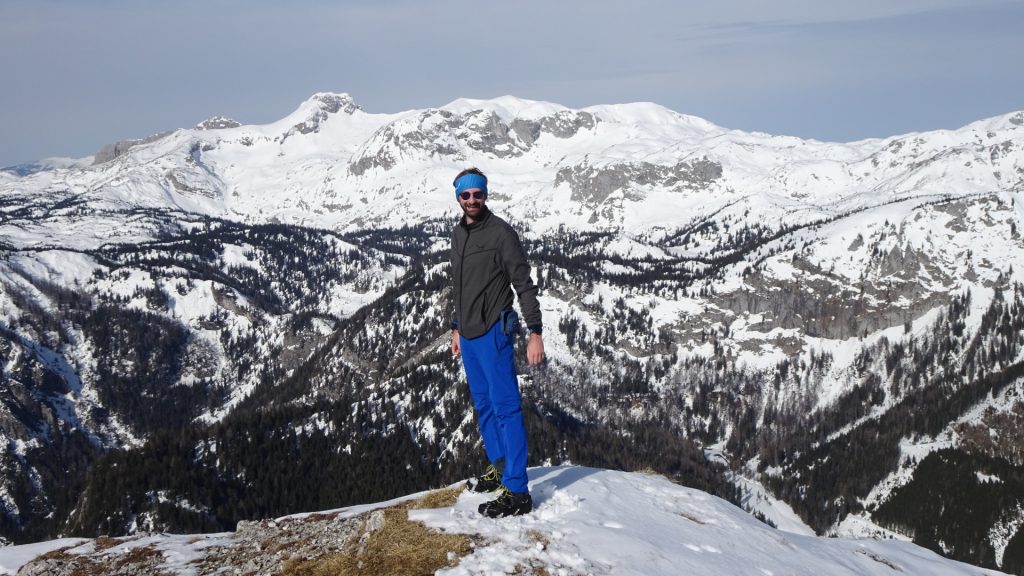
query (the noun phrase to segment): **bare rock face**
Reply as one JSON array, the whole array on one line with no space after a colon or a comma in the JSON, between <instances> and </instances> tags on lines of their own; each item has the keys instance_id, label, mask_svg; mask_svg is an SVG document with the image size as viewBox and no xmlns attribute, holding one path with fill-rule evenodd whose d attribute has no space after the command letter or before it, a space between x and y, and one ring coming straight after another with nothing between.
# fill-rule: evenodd
<instances>
[{"instance_id":1,"label":"bare rock face","mask_svg":"<svg viewBox=\"0 0 1024 576\"><path fill-rule=\"evenodd\" d=\"M321 93L313 96L313 100L319 103L321 110L328 114L332 114L340 112L350 115L360 108L349 94L337 94Z\"/></svg>"},{"instance_id":2,"label":"bare rock face","mask_svg":"<svg viewBox=\"0 0 1024 576\"><path fill-rule=\"evenodd\" d=\"M542 124L538 121L530 121L516 118L509 125L510 129L515 133L520 140L531 145L539 138L542 131Z\"/></svg>"},{"instance_id":3,"label":"bare rock face","mask_svg":"<svg viewBox=\"0 0 1024 576\"><path fill-rule=\"evenodd\" d=\"M498 158L518 157L528 152L543 134L549 134L561 139L570 138L583 129L592 129L598 122L596 117L586 112L564 111L535 120L514 119L507 123L492 111L476 110L465 115L461 126L456 133L458 138L475 151L490 154Z\"/></svg>"},{"instance_id":4,"label":"bare rock face","mask_svg":"<svg viewBox=\"0 0 1024 576\"><path fill-rule=\"evenodd\" d=\"M520 140L532 146L544 132L560 139L567 139L573 137L581 130L589 130L594 128L599 121L597 117L587 112L564 110L551 116L547 116L538 120L514 119L509 126L516 134Z\"/></svg>"},{"instance_id":5,"label":"bare rock face","mask_svg":"<svg viewBox=\"0 0 1024 576\"><path fill-rule=\"evenodd\" d=\"M27 440L31 437L32 431L28 425L32 425L36 428L45 427L43 410L47 405L35 401L31 392L22 383L12 379L6 382L4 390L0 390L0 432L5 438L17 440ZM11 413L11 409L18 411L18 417Z\"/></svg>"},{"instance_id":6,"label":"bare rock face","mask_svg":"<svg viewBox=\"0 0 1024 576\"><path fill-rule=\"evenodd\" d=\"M204 130L209 130L224 129L240 127L242 124L234 120L220 116L216 116L199 123L196 127L197 129Z\"/></svg>"},{"instance_id":7,"label":"bare rock face","mask_svg":"<svg viewBox=\"0 0 1024 576\"><path fill-rule=\"evenodd\" d=\"M94 155L93 165L103 164L123 155L136 146L149 143L154 142L172 133L174 131L166 131L141 139L128 139L104 146Z\"/></svg>"},{"instance_id":8,"label":"bare rock face","mask_svg":"<svg viewBox=\"0 0 1024 576\"><path fill-rule=\"evenodd\" d=\"M722 177L722 164L705 158L682 161L672 166L640 162L617 163L600 166L595 166L585 162L574 166L562 168L556 175L555 186L564 183L568 183L572 192L571 200L590 206L596 206L602 204L616 190L626 190L628 199L643 200L643 196L634 186L662 186L676 191L699 190L707 187Z\"/></svg>"},{"instance_id":9,"label":"bare rock face","mask_svg":"<svg viewBox=\"0 0 1024 576\"><path fill-rule=\"evenodd\" d=\"M968 452L1007 459L1017 466L1024 466L1024 402L1018 401L1004 410L1000 410L990 407L982 413L980 422L963 422L957 425L956 429L961 441L961 446Z\"/></svg>"},{"instance_id":10,"label":"bare rock face","mask_svg":"<svg viewBox=\"0 0 1024 576\"><path fill-rule=\"evenodd\" d=\"M386 150L381 150L374 154L363 155L352 161L349 166L349 171L355 175L360 176L368 171L379 167L386 171L392 168L396 163L396 159Z\"/></svg>"},{"instance_id":11,"label":"bare rock face","mask_svg":"<svg viewBox=\"0 0 1024 576\"><path fill-rule=\"evenodd\" d=\"M949 304L949 293L932 292L921 285L917 276L924 270L936 281L953 282L926 254L910 250L894 249L878 257L876 278L885 278L884 281L861 281L855 285L805 259L796 258L790 263L798 271L793 279L781 280L756 271L745 277L747 288L715 297L715 305L736 314L763 315L764 321L753 329L768 333L774 328L797 329L812 337L843 340L901 325L918 317L934 307Z\"/></svg>"},{"instance_id":12,"label":"bare rock face","mask_svg":"<svg viewBox=\"0 0 1024 576\"><path fill-rule=\"evenodd\" d=\"M349 166L349 170L352 174L360 176L372 169L379 168L386 171L395 166L403 150L416 150L443 156L459 156L459 149L451 135L460 126L460 119L452 113L444 110L428 110L411 119L402 119L384 126L377 131L354 157Z\"/></svg>"},{"instance_id":13,"label":"bare rock face","mask_svg":"<svg viewBox=\"0 0 1024 576\"><path fill-rule=\"evenodd\" d=\"M491 154L499 158L519 157L529 150L532 144L521 140L516 132L507 124L502 121L498 115L493 112L478 110L467 114L461 127L456 132L457 137L472 149L479 152Z\"/></svg>"},{"instance_id":14,"label":"bare rock face","mask_svg":"<svg viewBox=\"0 0 1024 576\"><path fill-rule=\"evenodd\" d=\"M544 133L561 139L570 138L582 130L595 128L599 120L588 112L564 111L536 120L514 119L508 122L492 111L477 109L461 115L443 109L425 110L412 118L402 118L379 129L350 161L349 170L353 175L360 176L375 168L390 170L403 155L420 153L426 156L441 156L463 161L466 149L501 159L519 157L529 152Z\"/></svg>"},{"instance_id":15,"label":"bare rock face","mask_svg":"<svg viewBox=\"0 0 1024 576\"><path fill-rule=\"evenodd\" d=\"M345 550L357 540L364 521L362 517L345 517L329 514L318 514L306 518L277 521L240 522L233 540L230 545L212 548L201 563L201 573L233 572L239 574L280 574L288 560L306 560Z\"/></svg>"},{"instance_id":16,"label":"bare rock face","mask_svg":"<svg viewBox=\"0 0 1024 576\"><path fill-rule=\"evenodd\" d=\"M590 130L596 127L598 123L598 118L590 113L573 111L561 111L552 116L543 118L541 122L542 131L551 134L557 138L566 139L576 135L581 130Z\"/></svg>"},{"instance_id":17,"label":"bare rock face","mask_svg":"<svg viewBox=\"0 0 1024 576\"><path fill-rule=\"evenodd\" d=\"M319 93L313 96L310 100L314 105L306 119L291 127L281 138L282 142L294 134L307 134L319 132L323 123L331 116L340 112L350 115L360 108L348 94Z\"/></svg>"},{"instance_id":18,"label":"bare rock face","mask_svg":"<svg viewBox=\"0 0 1024 576\"><path fill-rule=\"evenodd\" d=\"M169 187L181 194L207 197L213 199L219 198L222 194L215 181L211 182L210 176L212 172L205 164L203 158L203 153L215 149L216 145L212 143L198 141L193 143L185 160L185 166L172 168L165 173L166 181Z\"/></svg>"}]
</instances>

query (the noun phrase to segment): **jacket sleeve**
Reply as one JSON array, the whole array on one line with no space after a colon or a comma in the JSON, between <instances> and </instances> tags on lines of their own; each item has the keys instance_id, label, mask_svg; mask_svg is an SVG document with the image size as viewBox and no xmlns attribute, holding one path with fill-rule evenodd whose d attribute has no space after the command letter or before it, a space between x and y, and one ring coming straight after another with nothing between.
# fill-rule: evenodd
<instances>
[{"instance_id":1,"label":"jacket sleeve","mask_svg":"<svg viewBox=\"0 0 1024 576\"><path fill-rule=\"evenodd\" d=\"M533 329L541 328L542 324L540 305L537 297L538 289L531 277L531 269L527 261L525 251L516 232L509 227L500 247L500 253L505 275L511 283L517 295L524 321L527 327Z\"/></svg>"}]
</instances>

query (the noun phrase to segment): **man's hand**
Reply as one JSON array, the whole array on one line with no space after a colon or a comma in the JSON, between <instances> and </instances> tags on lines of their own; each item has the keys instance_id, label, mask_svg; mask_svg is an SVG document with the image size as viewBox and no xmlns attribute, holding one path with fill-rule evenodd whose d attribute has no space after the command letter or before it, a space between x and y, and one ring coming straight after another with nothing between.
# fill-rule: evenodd
<instances>
[{"instance_id":1,"label":"man's hand","mask_svg":"<svg viewBox=\"0 0 1024 576\"><path fill-rule=\"evenodd\" d=\"M543 341L541 334L533 333L529 335L527 347L527 357L528 363L532 366L536 366L543 362L545 357Z\"/></svg>"},{"instance_id":2,"label":"man's hand","mask_svg":"<svg viewBox=\"0 0 1024 576\"><path fill-rule=\"evenodd\" d=\"M452 339L451 350L453 356L459 356L461 351L460 345L459 332L457 328L452 331Z\"/></svg>"}]
</instances>

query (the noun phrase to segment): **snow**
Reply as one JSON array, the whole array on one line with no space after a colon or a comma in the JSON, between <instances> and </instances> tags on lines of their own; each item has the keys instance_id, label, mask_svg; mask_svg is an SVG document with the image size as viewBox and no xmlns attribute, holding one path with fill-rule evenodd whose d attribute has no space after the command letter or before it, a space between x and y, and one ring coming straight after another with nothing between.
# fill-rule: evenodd
<instances>
[{"instance_id":1,"label":"snow","mask_svg":"<svg viewBox=\"0 0 1024 576\"><path fill-rule=\"evenodd\" d=\"M1010 541L1024 525L1024 507L1018 504L1015 508L1005 510L1002 518L990 529L988 534L993 546L997 565L1002 565L1006 549Z\"/></svg>"},{"instance_id":2,"label":"snow","mask_svg":"<svg viewBox=\"0 0 1024 576\"><path fill-rule=\"evenodd\" d=\"M88 280L98 265L92 257L84 254L62 250L47 250L34 253L30 258L24 255L16 255L11 258L11 262L16 267L36 277L59 284L69 285L82 283Z\"/></svg>"},{"instance_id":3,"label":"snow","mask_svg":"<svg viewBox=\"0 0 1024 576\"><path fill-rule=\"evenodd\" d=\"M494 110L501 119L508 121L516 118L527 119L537 119L553 115L568 108L560 105L547 102L529 100L507 95L489 100L462 98L458 99L440 108L461 115L468 114L476 110L488 108Z\"/></svg>"},{"instance_id":4,"label":"snow","mask_svg":"<svg viewBox=\"0 0 1024 576\"><path fill-rule=\"evenodd\" d=\"M1002 481L997 475L992 475L977 471L976 474L979 483L1002 483Z\"/></svg>"},{"instance_id":5,"label":"snow","mask_svg":"<svg viewBox=\"0 0 1024 576\"><path fill-rule=\"evenodd\" d=\"M1006 411L1024 396L1024 379L1020 379L1009 385L996 395L987 397L966 411L935 437L903 438L900 443L900 460L898 468L875 486L862 502L866 508L886 501L894 490L909 483L913 477L917 465L931 453L956 446L959 441L957 429L965 424L978 424L982 422L982 416L987 410ZM866 516L855 517L850 516L836 528L839 535L859 535L883 533L890 535L894 534L871 523L870 518ZM975 472L979 482L1000 482L999 477L979 472ZM1004 538L1003 547L1014 532ZM1024 517L1017 521L1024 523ZM998 525L992 529L997 531Z\"/></svg>"},{"instance_id":6,"label":"snow","mask_svg":"<svg viewBox=\"0 0 1024 576\"><path fill-rule=\"evenodd\" d=\"M284 118L270 124L213 130L181 130L134 148L110 162L90 167L91 159L42 161L38 172L0 180L0 199L29 204L29 215L0 223L0 237L17 248L6 267L65 285L87 282L101 265L85 252L109 243L150 241L160 232L150 217L120 211L137 208L171 209L251 223L282 222L338 231L456 218L449 178L470 159L492 177L492 207L504 217L530 223L530 236L539 237L562 226L569 231L609 230L613 235L600 246L602 257L655 258L710 256L716 238L696 237L685 247L665 247L659 239L704 221L730 225L797 226L842 215L831 223L805 228L763 246L729 269L711 287L722 296L749 289L741 270L762 258L764 278L790 282L833 280L837 289L888 280L873 252L912 249L931 259L914 280L926 292L917 302L896 297L893 307L918 305L908 335L901 324L845 339L813 338L796 329L773 326L771 316L719 308L715 298L640 297L600 282L589 293L541 296L546 325L571 315L592 333L607 320L586 310L599 299L606 317L621 296L632 310L649 309L654 329L673 329L695 319L717 329L729 328L730 336L720 338L743 370L767 371L792 354L778 343L799 340L801 354L828 353L833 360L815 392L818 408L831 404L858 382L851 367L860 350L884 337L893 342L924 334L941 313L941 305L922 312L920 307L930 296L972 291L968 331L974 331L990 302L996 277L1012 265L1015 279L1024 280L1024 244L1006 239L1011 225L1024 226L1024 194L1015 174L1024 173L1020 148L1024 134L1006 115L956 129L840 144L729 130L648 102L577 109L507 96L488 100L459 99L439 109L382 114L326 112L329 101L351 101L348 95L316 94ZM573 201L570 183L553 186L561 170L648 164L664 167L705 158L722 166L722 177L698 190L656 182L623 184L596 206ZM599 121L568 139L542 133L532 147L505 158L466 145L492 114L504 122L588 113ZM345 317L379 297L404 268L368 269L362 283L330 286L323 313ZM34 352L52 361L57 352L66 356L64 375L81 374L80 398L69 399L59 416L66 421L100 403L91 384L89 343L77 343L68 350ZM183 294L161 281L171 300L170 315L201 331L201 319L218 307L211 282L201 281ZM139 287L155 286L151 274L127 267L96 282L98 291L129 296ZM15 274L0 274L0 317L15 318L19 312L4 291L24 288L46 308L52 305ZM903 444L904 463L957 440L949 434ZM580 363L557 330L551 330L549 357L568 366ZM258 268L244 244L224 247L223 263ZM206 422L224 417L253 387L241 382L225 405L202 417ZM910 477L913 467L901 468L868 498L876 502ZM38 199L81 199L84 208L50 214ZM389 153L396 164L356 173L355 161ZM757 509L785 523L787 512L756 495ZM682 341L678 353L712 356L712 345ZM244 313L230 315L231 330L239 334L253 325ZM137 444L113 417L112 436ZM605 273L632 272L633 268L603 261ZM178 212L179 225L199 231L203 226ZM839 529L875 531L856 518ZM1012 143L1012 150L998 157L988 145ZM796 254L828 275L800 266ZM452 147L448 153L429 150L437 143ZM332 327L317 319L321 335ZM281 319L269 319L271 333ZM991 131L982 147L979 134ZM147 309L139 298L131 305Z\"/></svg>"},{"instance_id":7,"label":"snow","mask_svg":"<svg viewBox=\"0 0 1024 576\"><path fill-rule=\"evenodd\" d=\"M893 540L912 542L911 538L907 536L881 527L875 524L869 519L863 516L854 514L849 514L833 531L833 535L845 538L858 539L870 539Z\"/></svg>"},{"instance_id":8,"label":"snow","mask_svg":"<svg viewBox=\"0 0 1024 576\"><path fill-rule=\"evenodd\" d=\"M50 541L16 546L0 547L0 574L6 575L15 573L25 564L40 555L64 548L78 546L88 541L86 539L76 538L65 538Z\"/></svg>"},{"instance_id":9,"label":"snow","mask_svg":"<svg viewBox=\"0 0 1024 576\"><path fill-rule=\"evenodd\" d=\"M921 575L998 574L942 558L934 553L907 542L821 538L772 529L731 504L705 493L673 484L661 476L564 466L530 469L530 488L534 497L535 511L525 516L496 520L482 518L475 509L491 496L464 493L452 509L410 511L410 518L445 531L480 535L488 540L453 568L439 571L438 575L460 575L514 573L517 567L540 567L552 574L674 575L679 574L734 575L890 575L894 571Z\"/></svg>"},{"instance_id":10,"label":"snow","mask_svg":"<svg viewBox=\"0 0 1024 576\"><path fill-rule=\"evenodd\" d=\"M814 531L800 519L799 515L786 503L776 498L758 482L744 476L734 475L731 480L743 490L741 503L746 511L761 513L781 531L810 536L815 536Z\"/></svg>"},{"instance_id":11,"label":"snow","mask_svg":"<svg viewBox=\"0 0 1024 576\"><path fill-rule=\"evenodd\" d=\"M238 246L229 244L225 244L222 259L226 267L235 266L242 266L254 268L261 272L263 271L259 264L250 259L246 254L254 248L249 245Z\"/></svg>"},{"instance_id":12,"label":"snow","mask_svg":"<svg viewBox=\"0 0 1024 576\"><path fill-rule=\"evenodd\" d=\"M894 571L911 575L947 576L1000 574L939 557L933 552L904 541L818 537L770 528L730 503L700 491L676 485L661 476L570 466L530 468L530 486L535 508L527 515L496 520L481 517L475 509L492 495L464 492L452 508L409 511L410 519L444 531L478 535L483 540L454 567L437 572L446 576L515 573L517 569L543 570L552 575L601 574L654 576L684 574L723 575L889 576ZM173 574L195 574L193 562L202 558L210 547L231 545L233 534L187 535L154 534L122 543L104 552L112 555L148 545L163 553L164 569ZM0 548L0 574L12 574L37 555L69 546L71 555L94 552L92 540L66 539L29 545ZM423 496L421 492L384 502L324 512L349 517ZM301 519L310 514L300 514L277 519Z\"/></svg>"},{"instance_id":13,"label":"snow","mask_svg":"<svg viewBox=\"0 0 1024 576\"><path fill-rule=\"evenodd\" d=\"M214 130L180 130L132 148L112 161L96 166L66 162L58 171L46 171L0 183L0 194L66 190L103 207L139 206L182 209L249 222L277 221L340 229L358 229L370 221L395 225L455 214L449 179L469 158L491 176L495 195L509 200L494 205L532 223L537 233L554 228L640 230L681 225L681 214L687 220L707 216L731 204L754 211L763 222L807 220L893 200L999 192L1012 196L1014 183L993 173L1014 174L1020 163L1016 148L992 161L986 148L976 149L977 128L984 123L998 135L993 141L1016 144L1022 136L1008 120L995 118L964 129L840 144L724 129L709 122L650 103L604 105L575 110L556 104L505 96L488 100L459 99L442 107L389 114L327 112L326 102L352 102L348 94L316 94L275 123ZM564 168L644 162L664 166L705 158L723 166L722 176L705 189L688 191L653 183L634 188L645 196L642 201L624 200L620 189L595 209L561 202L564 186L553 195L555 175ZM567 139L541 133L538 140L512 157L499 158L468 146L491 132L486 123L491 114L504 122L590 114L599 122ZM384 154L396 165L351 172L350 163ZM8 225L1 230L22 243L47 241L46 235ZM121 230L105 225L93 238L94 242ZM602 214L598 222L588 221L592 213Z\"/></svg>"},{"instance_id":14,"label":"snow","mask_svg":"<svg viewBox=\"0 0 1024 576\"><path fill-rule=\"evenodd\" d=\"M398 497L390 500L374 503L363 504L342 508L320 511L291 514L274 519L277 522L293 519L301 519L320 514L332 515L337 514L339 518L350 518L368 512L409 502L427 495L429 491L420 492ZM456 485L461 485L461 482Z\"/></svg>"}]
</instances>

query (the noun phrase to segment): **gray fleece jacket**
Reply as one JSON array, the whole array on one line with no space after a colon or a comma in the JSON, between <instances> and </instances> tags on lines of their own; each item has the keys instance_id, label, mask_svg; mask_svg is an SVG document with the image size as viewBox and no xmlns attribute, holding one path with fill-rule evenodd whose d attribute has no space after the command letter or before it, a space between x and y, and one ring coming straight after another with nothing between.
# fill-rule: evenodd
<instances>
[{"instance_id":1,"label":"gray fleece jacket","mask_svg":"<svg viewBox=\"0 0 1024 576\"><path fill-rule=\"evenodd\" d=\"M455 311L453 324L464 338L475 338L484 334L494 325L503 309L511 308L513 303L512 287L514 287L526 326L532 329L541 329L541 313L537 295L538 290L531 277L531 271L518 235L508 223L487 210L475 223L467 225L464 216L452 232L451 269Z\"/></svg>"}]
</instances>

